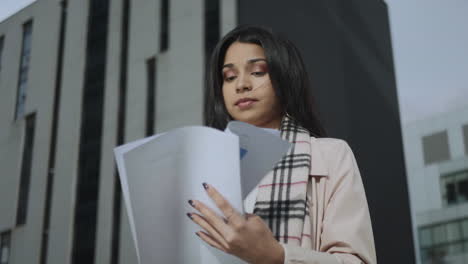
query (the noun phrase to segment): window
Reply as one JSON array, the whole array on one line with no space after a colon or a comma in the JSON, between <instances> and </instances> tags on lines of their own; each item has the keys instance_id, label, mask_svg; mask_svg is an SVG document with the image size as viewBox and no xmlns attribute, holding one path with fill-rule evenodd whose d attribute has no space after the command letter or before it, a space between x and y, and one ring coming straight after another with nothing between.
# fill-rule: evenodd
<instances>
[{"instance_id":1,"label":"window","mask_svg":"<svg viewBox=\"0 0 468 264\"><path fill-rule=\"evenodd\" d=\"M463 133L464 143L465 149L465 153L468 157L468 124L466 124L462 127Z\"/></svg>"},{"instance_id":2,"label":"window","mask_svg":"<svg viewBox=\"0 0 468 264\"><path fill-rule=\"evenodd\" d=\"M160 30L160 52L163 52L167 50L169 46L169 0L162 0L161 5L160 13L161 17Z\"/></svg>"},{"instance_id":3,"label":"window","mask_svg":"<svg viewBox=\"0 0 468 264\"><path fill-rule=\"evenodd\" d=\"M12 232L8 231L6 232L0 233L0 264L8 264L9 262L10 249L11 233Z\"/></svg>"},{"instance_id":4,"label":"window","mask_svg":"<svg viewBox=\"0 0 468 264\"><path fill-rule=\"evenodd\" d=\"M445 205L453 205L463 203L468 201L468 170L463 170L465 171L461 171L442 176L441 179L443 200Z\"/></svg>"},{"instance_id":5,"label":"window","mask_svg":"<svg viewBox=\"0 0 468 264\"><path fill-rule=\"evenodd\" d=\"M17 212L16 221L16 225L22 225L26 223L26 219L28 206L29 190L31 174L31 170L33 154L34 137L35 129L35 113L31 114L26 117L25 132L23 148L22 161L20 177L20 181Z\"/></svg>"},{"instance_id":6,"label":"window","mask_svg":"<svg viewBox=\"0 0 468 264\"><path fill-rule=\"evenodd\" d=\"M419 228L419 239L421 250L421 257L422 263L444 263L444 257L447 256L459 255L464 253L468 253L468 218L449 222Z\"/></svg>"},{"instance_id":7,"label":"window","mask_svg":"<svg viewBox=\"0 0 468 264\"><path fill-rule=\"evenodd\" d=\"M18 82L17 95L15 115L15 119L21 118L24 114L26 97L28 85L28 75L30 59L31 54L32 30L32 21L30 20L23 25L23 35L21 53L20 60L20 64Z\"/></svg>"},{"instance_id":8,"label":"window","mask_svg":"<svg viewBox=\"0 0 468 264\"><path fill-rule=\"evenodd\" d=\"M449 147L448 142L448 136L446 131L441 132L430 135L422 137L424 161L426 165L432 164L433 163L445 161L450 159Z\"/></svg>"},{"instance_id":9,"label":"window","mask_svg":"<svg viewBox=\"0 0 468 264\"><path fill-rule=\"evenodd\" d=\"M154 130L155 108L155 84L156 80L155 76L156 70L156 58L152 57L146 61L147 71L147 102L146 125L146 136L154 135Z\"/></svg>"},{"instance_id":10,"label":"window","mask_svg":"<svg viewBox=\"0 0 468 264\"><path fill-rule=\"evenodd\" d=\"M0 36L0 71L1 73L2 63L2 58L4 43L4 36Z\"/></svg>"},{"instance_id":11,"label":"window","mask_svg":"<svg viewBox=\"0 0 468 264\"><path fill-rule=\"evenodd\" d=\"M89 9L87 39L86 50L84 85L82 99L81 128L80 134L76 194L74 213L72 251L71 264L94 263L96 246L96 228L99 191L100 171L103 115L104 96L107 43L109 19L109 5L110 0L102 0L98 1L90 1Z\"/></svg>"}]
</instances>

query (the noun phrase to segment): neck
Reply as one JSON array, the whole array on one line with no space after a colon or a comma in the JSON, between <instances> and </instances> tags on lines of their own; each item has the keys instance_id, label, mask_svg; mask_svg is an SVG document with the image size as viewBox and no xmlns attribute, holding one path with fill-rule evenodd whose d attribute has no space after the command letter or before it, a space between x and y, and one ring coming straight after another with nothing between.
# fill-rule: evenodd
<instances>
[{"instance_id":1,"label":"neck","mask_svg":"<svg viewBox=\"0 0 468 264\"><path fill-rule=\"evenodd\" d=\"M268 121L262 124L257 125L258 127L274 129L279 130L282 118L281 117L276 119Z\"/></svg>"}]
</instances>

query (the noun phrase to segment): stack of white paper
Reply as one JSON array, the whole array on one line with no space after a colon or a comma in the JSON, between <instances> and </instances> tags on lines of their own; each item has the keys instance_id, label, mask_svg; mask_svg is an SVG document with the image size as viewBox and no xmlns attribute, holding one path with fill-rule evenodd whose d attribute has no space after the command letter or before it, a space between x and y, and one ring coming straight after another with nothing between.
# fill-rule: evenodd
<instances>
[{"instance_id":1,"label":"stack of white paper","mask_svg":"<svg viewBox=\"0 0 468 264\"><path fill-rule=\"evenodd\" d=\"M186 213L195 210L186 202L190 199L200 200L221 214L219 210L207 195L202 186L203 181L213 185L239 212L244 212L243 201L247 195L273 167L289 149L290 143L280 139L279 131L265 130L242 122L234 121L229 123L225 132L211 128L198 126L180 128L133 142L117 147L114 151L120 177L124 201L127 208L130 226L138 258L140 264L167 263L224 263L244 263L239 259L209 246L194 234L200 227L193 223L186 217Z\"/></svg>"}]
</instances>

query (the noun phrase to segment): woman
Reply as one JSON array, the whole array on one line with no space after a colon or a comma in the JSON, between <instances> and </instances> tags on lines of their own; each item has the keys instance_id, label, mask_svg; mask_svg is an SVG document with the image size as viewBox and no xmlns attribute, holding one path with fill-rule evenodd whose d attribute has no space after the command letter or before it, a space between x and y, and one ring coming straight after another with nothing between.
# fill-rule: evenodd
<instances>
[{"instance_id":1,"label":"woman","mask_svg":"<svg viewBox=\"0 0 468 264\"><path fill-rule=\"evenodd\" d=\"M283 139L293 142L291 149L263 179L246 202L246 207L254 207L253 214L242 215L231 207L215 187L205 183L203 186L225 216L220 216L198 200L188 200L198 212L187 213L189 217L204 230L196 233L203 241L223 251L255 264L330 263L376 263L374 243L369 212L360 174L353 154L347 143L340 139L324 138L325 132L312 108L311 90L305 68L299 53L292 43L265 28L247 25L238 27L231 31L218 43L212 55L207 81L205 117L207 125L223 130L230 120L238 120L264 128L279 129Z\"/></svg>"}]
</instances>

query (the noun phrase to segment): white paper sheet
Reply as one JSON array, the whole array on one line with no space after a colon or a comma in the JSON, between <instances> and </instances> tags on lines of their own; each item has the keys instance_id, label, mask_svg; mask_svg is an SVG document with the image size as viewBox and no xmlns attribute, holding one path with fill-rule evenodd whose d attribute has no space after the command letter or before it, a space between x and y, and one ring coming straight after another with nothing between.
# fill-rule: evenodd
<instances>
[{"instance_id":1,"label":"white paper sheet","mask_svg":"<svg viewBox=\"0 0 468 264\"><path fill-rule=\"evenodd\" d=\"M186 213L195 210L186 202L190 199L200 200L221 214L219 210L208 196L202 186L202 182L206 182L216 187L238 211L243 212L243 199L273 166L289 148L290 143L282 141L278 136L278 131L266 131L241 122L234 123L230 122L227 133L206 127L185 127L139 140L117 147L114 151L120 176L124 200L128 213L130 226L140 264L161 263L181 263L240 264L244 261L209 246L193 234L201 228L186 217ZM240 148L244 149L244 157L240 160Z\"/></svg>"},{"instance_id":2,"label":"white paper sheet","mask_svg":"<svg viewBox=\"0 0 468 264\"><path fill-rule=\"evenodd\" d=\"M139 253L138 246L138 242L136 238L136 233L134 221L134 217L130 195L129 196L128 182L128 178L124 160L122 155L130 151L136 147L141 145L163 134L163 133L145 138L114 148L114 153L120 178L123 195L124 202L127 209L129 219L129 223L132 235L132 239L133 239L139 263L141 263Z\"/></svg>"},{"instance_id":3,"label":"white paper sheet","mask_svg":"<svg viewBox=\"0 0 468 264\"><path fill-rule=\"evenodd\" d=\"M242 196L244 200L249 194L261 180L266 175L288 150L292 146L290 142L282 140L279 136L279 130L267 129L261 129L255 126L239 121L230 121L226 129L226 132L236 134L239 138L240 149L247 149L244 157L241 161L241 170Z\"/></svg>"}]
</instances>

